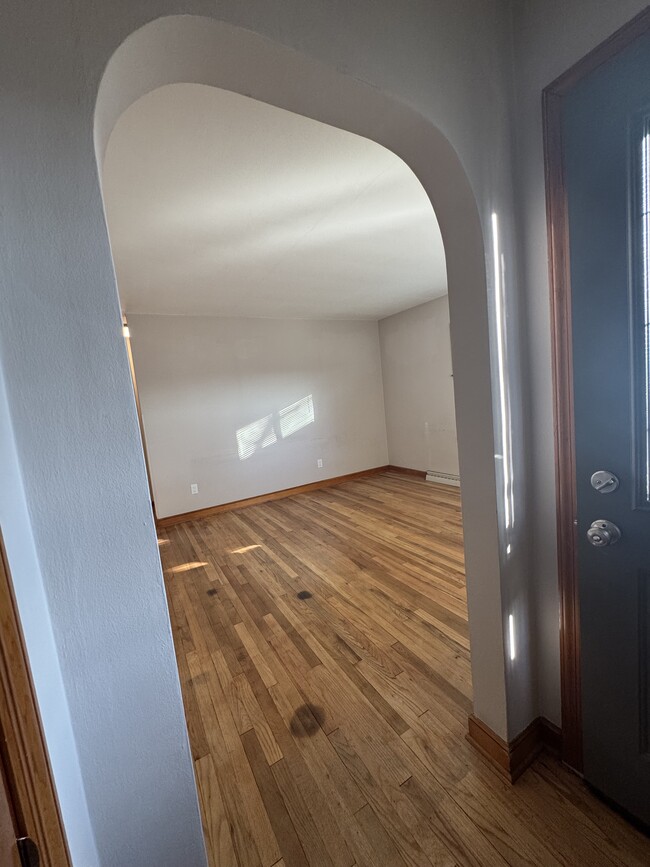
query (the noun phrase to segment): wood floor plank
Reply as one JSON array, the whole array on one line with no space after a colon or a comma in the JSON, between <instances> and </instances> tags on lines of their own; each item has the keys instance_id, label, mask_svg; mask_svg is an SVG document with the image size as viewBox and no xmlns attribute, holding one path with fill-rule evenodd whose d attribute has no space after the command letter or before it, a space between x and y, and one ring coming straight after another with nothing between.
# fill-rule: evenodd
<instances>
[{"instance_id":1,"label":"wood floor plank","mask_svg":"<svg viewBox=\"0 0 650 867\"><path fill-rule=\"evenodd\" d=\"M315 867L329 867L334 864L325 842L320 834L306 798L307 793L285 759L272 766L271 770L293 823L298 833L301 844L308 857L309 864ZM352 861L348 861L351 867Z\"/></svg>"},{"instance_id":2,"label":"wood floor plank","mask_svg":"<svg viewBox=\"0 0 650 867\"><path fill-rule=\"evenodd\" d=\"M235 678L235 687L238 698L244 711L245 717L250 723L249 728L239 733L244 734L252 728L255 732L260 746L269 765L283 758L283 754L254 695L248 680L242 675Z\"/></svg>"},{"instance_id":3,"label":"wood floor plank","mask_svg":"<svg viewBox=\"0 0 650 867\"><path fill-rule=\"evenodd\" d=\"M303 770L300 788L318 831L332 858L333 864L353 864L355 860L346 842L344 830L336 819L343 806L340 792L334 786L328 785L327 775L322 773L323 768L319 760L319 753L312 740L317 741L317 737L320 733L317 717L311 709L300 704L301 699L293 685L287 679L282 683L278 684L270 690L276 706L300 747L301 762L288 762L296 778L299 765ZM301 712L293 712L297 704Z\"/></svg>"},{"instance_id":4,"label":"wood floor plank","mask_svg":"<svg viewBox=\"0 0 650 867\"><path fill-rule=\"evenodd\" d=\"M444 845L451 855L452 859L451 863L463 863L478 867L501 867L508 863L504 859L458 806L449 795L443 797L434 801L425 787L413 776L403 783L401 787L419 813L427 818L439 844Z\"/></svg>"},{"instance_id":5,"label":"wood floor plank","mask_svg":"<svg viewBox=\"0 0 650 867\"><path fill-rule=\"evenodd\" d=\"M272 772L269 768L258 740L253 729L243 733L242 740L245 751L252 769L284 859L289 865L308 865L308 861L283 800Z\"/></svg>"},{"instance_id":6,"label":"wood floor plank","mask_svg":"<svg viewBox=\"0 0 650 867\"><path fill-rule=\"evenodd\" d=\"M391 779L386 784L380 764L369 768L342 730L338 729L329 736L341 759L359 787L364 793L387 833L400 853L405 863L414 867L435 864L453 865L453 859L448 852L446 858L438 858L432 861L425 852L416 838L422 818ZM442 844L440 854L444 855L444 848Z\"/></svg>"},{"instance_id":7,"label":"wood floor plank","mask_svg":"<svg viewBox=\"0 0 650 867\"><path fill-rule=\"evenodd\" d=\"M211 867L331 867L424 867L439 865L575 867L581 865L636 867L650 864L650 841L594 797L581 781L548 756L540 757L515 786L509 786L464 740L471 707L471 679L459 491L414 477L387 473L161 530L159 539L175 645Z\"/></svg>"},{"instance_id":8,"label":"wood floor plank","mask_svg":"<svg viewBox=\"0 0 650 867\"><path fill-rule=\"evenodd\" d=\"M206 845L210 867L237 867L237 859L231 838L227 815L213 763L211 756L207 755L195 762L195 769L206 840Z\"/></svg>"},{"instance_id":9,"label":"wood floor plank","mask_svg":"<svg viewBox=\"0 0 650 867\"><path fill-rule=\"evenodd\" d=\"M355 814L355 816L367 839L371 841L372 851L368 864L372 865L381 864L387 867L403 867L406 863L400 854L398 849L374 811L368 803Z\"/></svg>"},{"instance_id":10,"label":"wood floor plank","mask_svg":"<svg viewBox=\"0 0 650 867\"><path fill-rule=\"evenodd\" d=\"M293 737L296 746L316 783L323 793L336 818L341 815L357 813L367 802L358 788L346 773L321 726L321 715L319 706L310 704L300 705L297 712L295 708L300 699L293 688L285 683L271 689L273 699L279 713Z\"/></svg>"},{"instance_id":11,"label":"wood floor plank","mask_svg":"<svg viewBox=\"0 0 650 867\"><path fill-rule=\"evenodd\" d=\"M259 867L262 863L257 850L244 801L244 797L231 764L230 755L226 749L219 726L214 721L216 712L212 702L199 658L195 654L188 659L188 663L206 725L206 734L211 751L210 755L215 769L231 834L232 845L236 853L238 863ZM211 820L204 815L204 824L209 825Z\"/></svg>"},{"instance_id":12,"label":"wood floor plank","mask_svg":"<svg viewBox=\"0 0 650 867\"><path fill-rule=\"evenodd\" d=\"M217 750L212 755L220 784L229 776L239 795L236 812L232 812L238 822L246 821L246 828L255 846L262 867L269 867L277 861L281 854L250 765L246 757L243 744L228 710L225 698L218 682L217 674L211 663L202 664L197 655L187 660L194 680L201 680L204 685L203 705L205 709L204 724L210 713L210 703L214 717L213 727L218 725L222 736L217 742ZM250 857L250 847L246 846L243 856L244 860Z\"/></svg>"},{"instance_id":13,"label":"wood floor plank","mask_svg":"<svg viewBox=\"0 0 650 867\"><path fill-rule=\"evenodd\" d=\"M235 629L259 673L263 681L267 687L274 685L277 681L266 661L259 646L254 640L244 623L239 623L235 625Z\"/></svg>"}]
</instances>

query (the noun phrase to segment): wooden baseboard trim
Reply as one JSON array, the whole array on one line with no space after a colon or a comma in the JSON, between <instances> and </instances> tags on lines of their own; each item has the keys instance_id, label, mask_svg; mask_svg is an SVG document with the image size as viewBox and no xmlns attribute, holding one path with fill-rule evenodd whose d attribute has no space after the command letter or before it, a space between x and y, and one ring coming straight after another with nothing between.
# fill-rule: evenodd
<instances>
[{"instance_id":1,"label":"wooden baseboard trim","mask_svg":"<svg viewBox=\"0 0 650 867\"><path fill-rule=\"evenodd\" d=\"M480 753L484 755L507 781L514 783L531 764L544 748L558 755L561 749L561 732L559 728L544 718L539 717L532 721L529 726L510 742L506 742L477 717L469 715L467 739Z\"/></svg>"},{"instance_id":2,"label":"wooden baseboard trim","mask_svg":"<svg viewBox=\"0 0 650 867\"><path fill-rule=\"evenodd\" d=\"M541 733L543 743L546 749L553 754L559 757L562 753L562 730L556 725L552 723L544 717L540 717Z\"/></svg>"},{"instance_id":3,"label":"wooden baseboard trim","mask_svg":"<svg viewBox=\"0 0 650 867\"><path fill-rule=\"evenodd\" d=\"M502 776L512 781L509 766L509 748L507 743L483 722L472 714L468 719L468 731L466 736L469 743L481 753L499 772Z\"/></svg>"},{"instance_id":4,"label":"wooden baseboard trim","mask_svg":"<svg viewBox=\"0 0 650 867\"><path fill-rule=\"evenodd\" d=\"M388 470L389 466L381 466L318 481L256 496L189 512L156 519L157 528L166 528L181 523L207 518L225 512L249 507L255 505L341 484L356 479L381 473Z\"/></svg>"},{"instance_id":5,"label":"wooden baseboard trim","mask_svg":"<svg viewBox=\"0 0 650 867\"><path fill-rule=\"evenodd\" d=\"M385 469L388 473L389 472L405 475L409 475L424 479L426 478L427 472L414 469L408 468L392 465L388 465Z\"/></svg>"}]
</instances>

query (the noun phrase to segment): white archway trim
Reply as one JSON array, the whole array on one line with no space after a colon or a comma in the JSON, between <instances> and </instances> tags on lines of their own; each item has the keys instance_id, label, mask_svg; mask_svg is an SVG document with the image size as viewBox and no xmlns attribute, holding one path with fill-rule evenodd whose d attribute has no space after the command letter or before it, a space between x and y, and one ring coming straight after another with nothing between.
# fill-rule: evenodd
<instances>
[{"instance_id":1,"label":"white archway trim","mask_svg":"<svg viewBox=\"0 0 650 867\"><path fill-rule=\"evenodd\" d=\"M483 236L475 198L458 155L440 130L415 111L367 83L345 75L313 59L250 32L212 19L190 15L159 18L131 34L111 57L100 84L95 113L95 150L100 171L108 139L119 116L138 98L159 87L180 82L206 84L233 91L374 140L402 158L416 174L430 198L442 232L447 264L459 455L463 492L463 509L475 714L502 738L508 739L505 650L501 582L488 307Z\"/></svg>"}]
</instances>

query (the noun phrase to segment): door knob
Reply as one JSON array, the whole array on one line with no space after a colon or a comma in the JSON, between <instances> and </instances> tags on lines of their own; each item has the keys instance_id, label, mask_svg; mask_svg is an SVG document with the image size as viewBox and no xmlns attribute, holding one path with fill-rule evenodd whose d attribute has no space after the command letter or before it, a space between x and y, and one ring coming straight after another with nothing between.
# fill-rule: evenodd
<instances>
[{"instance_id":1,"label":"door knob","mask_svg":"<svg viewBox=\"0 0 650 867\"><path fill-rule=\"evenodd\" d=\"M596 547L603 547L615 544L621 537L621 533L618 527L613 523L604 519L597 519L591 525L587 532L587 537L590 544Z\"/></svg>"}]
</instances>

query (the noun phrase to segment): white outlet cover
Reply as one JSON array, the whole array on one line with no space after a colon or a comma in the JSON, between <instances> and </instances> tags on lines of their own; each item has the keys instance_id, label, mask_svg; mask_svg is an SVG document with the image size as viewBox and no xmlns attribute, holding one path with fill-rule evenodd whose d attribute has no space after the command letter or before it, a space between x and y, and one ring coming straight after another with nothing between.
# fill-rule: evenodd
<instances>
[{"instance_id":1,"label":"white outlet cover","mask_svg":"<svg viewBox=\"0 0 650 867\"><path fill-rule=\"evenodd\" d=\"M317 463L318 468L322 468L323 466L323 460L318 458Z\"/></svg>"},{"instance_id":2,"label":"white outlet cover","mask_svg":"<svg viewBox=\"0 0 650 867\"><path fill-rule=\"evenodd\" d=\"M193 495L198 494L198 484L193 483L192 485L191 483L191 494Z\"/></svg>"}]
</instances>

